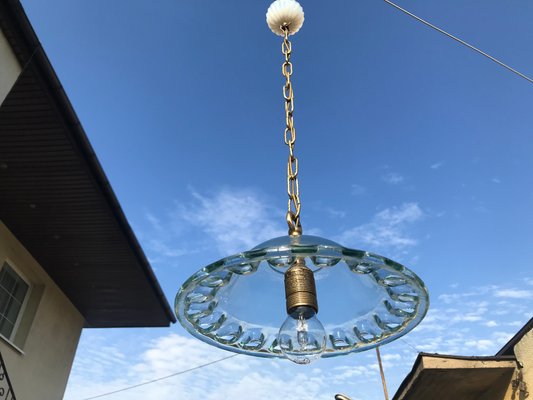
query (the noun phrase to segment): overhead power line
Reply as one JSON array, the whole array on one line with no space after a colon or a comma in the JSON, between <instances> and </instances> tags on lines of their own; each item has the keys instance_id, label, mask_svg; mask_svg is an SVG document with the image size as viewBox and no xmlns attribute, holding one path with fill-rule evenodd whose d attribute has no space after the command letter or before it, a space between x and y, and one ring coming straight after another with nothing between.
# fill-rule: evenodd
<instances>
[{"instance_id":1,"label":"overhead power line","mask_svg":"<svg viewBox=\"0 0 533 400\"><path fill-rule=\"evenodd\" d=\"M388 4L400 11L420 22L454 40L487 58L517 75L526 80L530 83L533 83L533 79L506 64L485 52L476 47L453 35L434 25L392 2L389 0L383 0Z\"/></svg>"},{"instance_id":2,"label":"overhead power line","mask_svg":"<svg viewBox=\"0 0 533 400\"><path fill-rule=\"evenodd\" d=\"M130 386L117 390L105 393L95 396L83 399L84 400L91 400L104 397L121 392L122 392L146 385L163 380L176 376L190 372L196 370L218 363L231 358L238 356L240 354L234 354L229 356L204 364L185 370L180 371L169 375L154 379L149 381L134 385Z\"/></svg>"},{"instance_id":3,"label":"overhead power line","mask_svg":"<svg viewBox=\"0 0 533 400\"><path fill-rule=\"evenodd\" d=\"M402 341L408 346L416 352L419 353L423 352L421 351L417 348L411 344L402 337L399 339Z\"/></svg>"}]
</instances>

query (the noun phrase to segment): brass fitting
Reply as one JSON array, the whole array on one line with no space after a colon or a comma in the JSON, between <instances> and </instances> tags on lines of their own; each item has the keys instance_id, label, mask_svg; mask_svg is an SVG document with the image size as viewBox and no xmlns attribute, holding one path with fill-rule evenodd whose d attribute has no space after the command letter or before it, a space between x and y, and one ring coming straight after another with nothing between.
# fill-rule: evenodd
<instances>
[{"instance_id":1,"label":"brass fitting","mask_svg":"<svg viewBox=\"0 0 533 400\"><path fill-rule=\"evenodd\" d=\"M304 259L298 258L290 268L285 273L284 281L285 285L286 305L287 314L290 314L296 307L303 306L307 306L312 308L318 313L318 306L315 282L313 273L305 264Z\"/></svg>"}]
</instances>

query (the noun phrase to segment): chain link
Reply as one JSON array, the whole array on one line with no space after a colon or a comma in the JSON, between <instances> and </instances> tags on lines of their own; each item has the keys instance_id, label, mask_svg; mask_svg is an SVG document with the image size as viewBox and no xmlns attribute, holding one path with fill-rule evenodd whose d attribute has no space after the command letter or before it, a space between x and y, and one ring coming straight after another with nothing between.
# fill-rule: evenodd
<instances>
[{"instance_id":1,"label":"chain link","mask_svg":"<svg viewBox=\"0 0 533 400\"><path fill-rule=\"evenodd\" d=\"M289 154L287 168L287 177L288 209L286 217L289 229L289 235L293 236L302 234L302 227L300 221L300 213L301 205L299 193L298 172L298 160L294 154L294 146L296 139L296 131L294 127L293 113L294 111L294 95L291 81L290 79L293 72L293 68L290 59L292 51L292 45L288 38L290 33L289 26L285 25L281 27L284 32L284 39L282 45L282 53L285 57L285 61L282 66L282 73L286 80L283 89L283 94L285 102L286 127L284 133L284 140L289 148Z\"/></svg>"}]
</instances>

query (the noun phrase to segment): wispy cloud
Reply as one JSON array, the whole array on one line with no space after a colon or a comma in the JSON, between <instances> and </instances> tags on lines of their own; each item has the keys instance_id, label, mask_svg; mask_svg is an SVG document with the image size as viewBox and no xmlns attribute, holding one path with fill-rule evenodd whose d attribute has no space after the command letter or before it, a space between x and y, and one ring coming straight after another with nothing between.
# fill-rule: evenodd
<instances>
[{"instance_id":1,"label":"wispy cloud","mask_svg":"<svg viewBox=\"0 0 533 400\"><path fill-rule=\"evenodd\" d=\"M252 392L255 399L286 399L291 400L332 398L334 393L343 392L354 398L378 398L381 389L378 367L373 351L331 360L320 360L311 367L301 367L284 360L272 360L238 356L207 367L108 397L119 400L138 400L146 398L175 399L178 392L182 398L202 398L210 400L230 398L237 400L249 399ZM471 287L434 296L431 309L423 322L406 336L381 348L382 355L390 389L394 391L410 369L418 351L465 355L494 355L531 316L533 299L503 298L496 295L502 291L510 289L488 284L483 286ZM174 330L148 340L136 331L128 336L125 330L111 330L116 333L114 340L110 340L108 331L84 331L82 338L83 349L76 358L65 399L77 400L159 378L222 358L231 354L181 334ZM522 280L508 283L513 290L518 291L528 286ZM306 385L287 385L286 376ZM498 316L499 309L506 313Z\"/></svg>"},{"instance_id":2,"label":"wispy cloud","mask_svg":"<svg viewBox=\"0 0 533 400\"><path fill-rule=\"evenodd\" d=\"M195 192L191 193L195 200L194 204L185 205L180 208L180 214L182 218L193 226L201 229L213 239L220 252L227 255L248 249L264 241L274 237L285 235L286 231L282 229L282 217L276 210L272 209L262 200L260 195L249 189L241 189L239 190L222 190L212 195L206 195Z\"/></svg>"},{"instance_id":3,"label":"wispy cloud","mask_svg":"<svg viewBox=\"0 0 533 400\"><path fill-rule=\"evenodd\" d=\"M155 264L167 263L173 259L199 252L208 247L216 249L220 255L228 255L248 249L268 239L286 234L283 225L284 218L281 212L269 206L260 193L251 189L223 189L208 195L190 189L190 200L182 203L175 203L173 207L160 215L156 215L152 212L146 212L145 216L148 227L144 229L138 229L143 245L147 250L150 261ZM192 240L199 232L205 240Z\"/></svg>"},{"instance_id":4,"label":"wispy cloud","mask_svg":"<svg viewBox=\"0 0 533 400\"><path fill-rule=\"evenodd\" d=\"M533 298L533 291L529 290L509 289L503 289L495 291L495 295L497 297L505 298L522 299L528 299Z\"/></svg>"},{"instance_id":5,"label":"wispy cloud","mask_svg":"<svg viewBox=\"0 0 533 400\"><path fill-rule=\"evenodd\" d=\"M115 395L111 398L133 400L149 398L158 399L174 399L179 392L179 398L199 398L211 400L222 399L248 399L252 392L255 399L281 398L294 400L301 399L314 399L325 396L324 390L327 384L323 371L319 368L304 372L280 360L272 361L242 356L238 356L187 374L177 376ZM106 365L106 369L120 369L121 377L107 376L93 376L92 371L76 365L73 371L65 398L75 400L86 397L102 394L166 376L217 360L232 354L207 345L200 341L170 332L151 341L146 349L141 353L138 361L126 366L118 362ZM287 385L273 366L281 363L294 370L291 375L295 381L305 381L306 385ZM94 358L92 363L101 364L102 360ZM118 350L108 347L114 355Z\"/></svg>"},{"instance_id":6,"label":"wispy cloud","mask_svg":"<svg viewBox=\"0 0 533 400\"><path fill-rule=\"evenodd\" d=\"M346 212L341 210L335 209L331 207L327 207L325 210L331 217L336 218L345 218L346 216Z\"/></svg>"},{"instance_id":7,"label":"wispy cloud","mask_svg":"<svg viewBox=\"0 0 533 400\"><path fill-rule=\"evenodd\" d=\"M489 353L493 353L495 348L501 348L513 335L512 333L506 332L497 331L490 334L491 339L485 339L467 340L464 344L467 349L479 353L485 354Z\"/></svg>"},{"instance_id":8,"label":"wispy cloud","mask_svg":"<svg viewBox=\"0 0 533 400\"><path fill-rule=\"evenodd\" d=\"M420 220L424 217L424 213L417 203L405 203L400 206L396 207L387 208L377 213L370 222L348 230L341 234L339 240L343 243L350 244L365 245L377 250L384 249L398 251L416 245L418 241L407 233L407 227L412 224Z\"/></svg>"},{"instance_id":9,"label":"wispy cloud","mask_svg":"<svg viewBox=\"0 0 533 400\"><path fill-rule=\"evenodd\" d=\"M258 359L239 356L208 367L108 397L119 400L134 400L147 398L172 399L179 393L182 398L204 398L210 400L229 398L239 400L248 399L252 392L256 399L284 398L289 400L332 398L334 393L344 392L354 398L377 398L381 389L378 368L373 351L333 360L322 360L305 370L286 361ZM417 351L470 355L494 354L531 315L533 297L530 290L533 279L528 277L514 283L469 287L463 283L450 285L449 292L433 295L431 309L423 322L407 336L382 348L382 355L391 389L395 388L411 368ZM108 339L108 332L86 331L80 351L76 358L65 399L77 400L161 377L224 357L230 354L182 334L178 327L145 340L137 332L121 331L114 341ZM273 209L258 191L247 189L227 189L208 194L192 191L190 200L177 205L165 215L145 214L153 236L146 242L165 257L179 257L180 250L173 244L184 240L193 230L202 233L223 255L249 248L266 239L286 234L279 210ZM380 210L366 223L341 233L339 241L347 245L364 245L379 250L405 251L419 243L411 229L426 216L418 203L405 203ZM305 383L296 387L286 384L286 376ZM106 340L86 341L92 335L100 335Z\"/></svg>"},{"instance_id":10,"label":"wispy cloud","mask_svg":"<svg viewBox=\"0 0 533 400\"><path fill-rule=\"evenodd\" d=\"M366 193L367 191L367 190L364 186L357 184L352 184L351 187L351 194L354 196L360 196Z\"/></svg>"},{"instance_id":11,"label":"wispy cloud","mask_svg":"<svg viewBox=\"0 0 533 400\"><path fill-rule=\"evenodd\" d=\"M149 260L156 268L160 264L168 265L176 259L185 255L194 253L199 251L192 246L188 246L184 244L183 235L183 229L181 221L177 221L172 212L167 212L166 215L158 216L148 210L144 215L146 224L143 228L138 227L135 229Z\"/></svg>"},{"instance_id":12,"label":"wispy cloud","mask_svg":"<svg viewBox=\"0 0 533 400\"><path fill-rule=\"evenodd\" d=\"M191 201L176 204L174 209L161 216L157 216L150 212L145 215L150 228L142 237L151 261L155 263L200 251L202 246L197 243L193 246L186 245L191 233L202 233L205 243L210 242L209 246L217 249L219 255L227 255L249 249L268 239L286 234L282 213L267 202L262 194L251 189L233 188L220 190L212 194L205 194L191 190ZM405 203L398 206L385 208L374 215L370 222L347 230L337 237L342 243L368 246L377 251L384 250L400 252L417 244L418 240L409 233L409 227L423 218L424 213L417 203ZM344 218L347 214L342 210L329 207L324 210L333 218ZM319 234L319 232L307 229L307 234Z\"/></svg>"},{"instance_id":13,"label":"wispy cloud","mask_svg":"<svg viewBox=\"0 0 533 400\"><path fill-rule=\"evenodd\" d=\"M485 351L493 347L495 343L491 340L487 339L480 339L478 340L473 340L467 341L465 342L465 346L469 348L475 348L475 350L480 351Z\"/></svg>"},{"instance_id":14,"label":"wispy cloud","mask_svg":"<svg viewBox=\"0 0 533 400\"><path fill-rule=\"evenodd\" d=\"M518 297L517 295L528 291L518 287L505 288L499 285L484 285L450 293L443 293L434 298L433 305L425 319L413 332L408 340L416 343L416 347L420 350L447 354L480 355L487 355L494 354L512 335L515 330L524 324L527 319L531 318L532 297ZM524 318L518 322L516 318Z\"/></svg>"},{"instance_id":15,"label":"wispy cloud","mask_svg":"<svg viewBox=\"0 0 533 400\"><path fill-rule=\"evenodd\" d=\"M389 172L381 176L383 181L389 184L393 185L397 185L403 183L405 179L404 176L398 173L394 172Z\"/></svg>"},{"instance_id":16,"label":"wispy cloud","mask_svg":"<svg viewBox=\"0 0 533 400\"><path fill-rule=\"evenodd\" d=\"M437 170L435 169L440 169L444 164L444 162L437 162L433 164L429 167L432 169Z\"/></svg>"}]
</instances>

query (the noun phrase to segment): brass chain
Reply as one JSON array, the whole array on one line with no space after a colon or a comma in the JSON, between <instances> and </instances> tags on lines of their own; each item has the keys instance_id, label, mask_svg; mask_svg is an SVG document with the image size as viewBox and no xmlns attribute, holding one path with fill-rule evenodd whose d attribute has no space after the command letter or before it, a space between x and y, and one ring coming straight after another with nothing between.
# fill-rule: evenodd
<instances>
[{"instance_id":1,"label":"brass chain","mask_svg":"<svg viewBox=\"0 0 533 400\"><path fill-rule=\"evenodd\" d=\"M292 51L292 45L288 38L290 33L289 25L284 25L280 28L284 31L284 39L282 45L282 53L285 57L285 61L282 66L282 74L287 79L283 87L283 94L285 101L286 127L284 131L284 140L289 148L289 152L287 173L288 210L286 216L289 229L289 235L296 236L302 234L302 228L300 220L300 213L301 205L299 193L298 170L298 160L294 154L294 146L296 139L296 131L294 127L293 113L294 111L294 95L291 81L290 79L293 72L293 68L290 59Z\"/></svg>"}]
</instances>

